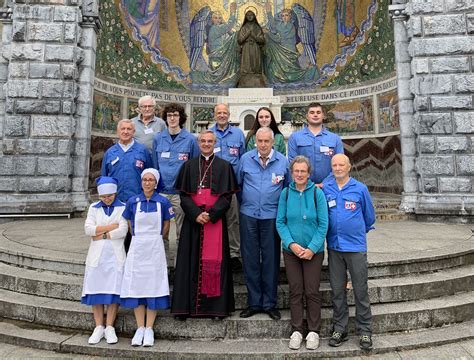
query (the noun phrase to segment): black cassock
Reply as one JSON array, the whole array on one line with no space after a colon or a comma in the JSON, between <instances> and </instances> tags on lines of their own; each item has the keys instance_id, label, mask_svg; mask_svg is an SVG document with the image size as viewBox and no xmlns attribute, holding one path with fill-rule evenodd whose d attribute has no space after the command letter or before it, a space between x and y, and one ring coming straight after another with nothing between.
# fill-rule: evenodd
<instances>
[{"instance_id":1,"label":"black cassock","mask_svg":"<svg viewBox=\"0 0 474 360\"><path fill-rule=\"evenodd\" d=\"M175 186L180 195L181 206L185 214L185 218L182 227L178 246L177 257L174 279L171 313L176 315L196 317L203 316L214 316L223 317L228 315L235 310L235 306L232 275L230 263L230 253L225 213L229 209L232 196L238 189L232 166L226 161L213 155L208 159L200 155L199 157L189 160L180 169ZM220 276L221 296L210 297L201 293L202 283L202 243L201 239L203 226L196 222L197 217L204 209L196 205L191 196L197 194L200 188L211 189L211 194L219 197L215 203L208 211L212 224L222 219L222 258Z\"/></svg>"}]
</instances>

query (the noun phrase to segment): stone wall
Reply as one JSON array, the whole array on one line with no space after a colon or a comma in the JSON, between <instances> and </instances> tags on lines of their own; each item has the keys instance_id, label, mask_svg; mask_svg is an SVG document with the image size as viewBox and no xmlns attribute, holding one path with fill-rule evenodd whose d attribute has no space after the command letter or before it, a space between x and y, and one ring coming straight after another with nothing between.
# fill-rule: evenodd
<instances>
[{"instance_id":1,"label":"stone wall","mask_svg":"<svg viewBox=\"0 0 474 360\"><path fill-rule=\"evenodd\" d=\"M406 2L397 0L390 10L394 16L397 69L399 82L400 122L402 142L402 157L404 172L404 199L402 204L406 211L422 215L457 215L469 217L474 214L474 197L472 193L474 181L473 135L474 131L474 107L473 103L474 81L474 2L470 0L413 0Z\"/></svg>"},{"instance_id":2,"label":"stone wall","mask_svg":"<svg viewBox=\"0 0 474 360\"><path fill-rule=\"evenodd\" d=\"M88 203L88 179L90 140L90 126L95 58L95 47L98 13L93 3L80 3L76 0L32 1L7 2L0 10L1 19L4 25L1 47L0 80L3 90L0 97L1 142L0 173L0 213L69 213L84 210Z\"/></svg>"}]
</instances>

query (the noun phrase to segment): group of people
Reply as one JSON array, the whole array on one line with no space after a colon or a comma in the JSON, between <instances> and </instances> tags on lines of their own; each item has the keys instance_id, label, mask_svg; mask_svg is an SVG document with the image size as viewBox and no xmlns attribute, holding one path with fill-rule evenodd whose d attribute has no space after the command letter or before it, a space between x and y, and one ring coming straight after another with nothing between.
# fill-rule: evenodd
<instances>
[{"instance_id":1,"label":"group of people","mask_svg":"<svg viewBox=\"0 0 474 360\"><path fill-rule=\"evenodd\" d=\"M370 304L368 294L367 248L366 233L374 227L375 213L367 187L350 176L351 165L339 136L324 129L324 108L318 103L309 104L306 115L307 127L291 135L288 141L288 152L272 111L265 107L258 110L254 125L246 137L241 130L229 123L229 107L225 104L217 104L214 109L215 126L201 132L197 138L184 128L187 116L180 104L167 104L162 111L163 120L154 115L155 100L147 95L139 100L140 116L130 120L121 120L117 125L118 142L106 151L98 184L99 201L91 205L86 222L86 233L92 237L87 259L82 303L92 305L96 327L88 343L97 344L104 336L109 344L117 341L113 325L119 304L134 309L137 326L131 345L153 346L153 325L158 309L170 308L177 320L195 317L223 318L235 311L232 273L243 268L248 294L248 307L239 313L244 319L263 312L275 320L282 318L277 306L277 290L281 252L284 260L288 281L292 333L289 344L290 349L300 349L303 339L305 297L307 326L306 349L318 349L321 324L321 296L319 288L326 242L333 303L333 331L328 345L339 346L347 339L348 321L346 286L350 273L356 304L356 324L360 347L367 350L372 348ZM173 284L173 295L170 301L166 258L170 221L175 216L178 245ZM131 240L127 255L122 245L127 237ZM106 327L104 327L104 305L107 305Z\"/></svg>"}]
</instances>

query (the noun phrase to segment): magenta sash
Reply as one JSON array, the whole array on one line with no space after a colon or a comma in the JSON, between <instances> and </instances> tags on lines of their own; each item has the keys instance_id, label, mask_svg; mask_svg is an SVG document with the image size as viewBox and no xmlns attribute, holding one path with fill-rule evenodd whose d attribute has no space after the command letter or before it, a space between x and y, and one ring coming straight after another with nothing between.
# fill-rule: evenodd
<instances>
[{"instance_id":1,"label":"magenta sash","mask_svg":"<svg viewBox=\"0 0 474 360\"><path fill-rule=\"evenodd\" d=\"M221 280L222 246L222 222L220 218L215 224L209 222L202 227L201 233L202 249L201 260L202 260L200 293L201 293L210 297L217 297L221 295L220 278ZM197 206L205 206L206 211L210 209L220 197L212 194L210 189L200 189L199 193L190 196Z\"/></svg>"}]
</instances>

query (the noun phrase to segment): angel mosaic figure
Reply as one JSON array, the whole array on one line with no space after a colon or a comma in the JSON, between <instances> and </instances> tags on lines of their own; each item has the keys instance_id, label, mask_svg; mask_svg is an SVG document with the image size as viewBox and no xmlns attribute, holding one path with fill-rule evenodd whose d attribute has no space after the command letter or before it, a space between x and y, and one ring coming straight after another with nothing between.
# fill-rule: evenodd
<instances>
[{"instance_id":1,"label":"angel mosaic figure","mask_svg":"<svg viewBox=\"0 0 474 360\"><path fill-rule=\"evenodd\" d=\"M194 82L208 84L223 84L231 86L235 85L237 74L239 67L239 60L237 54L236 33L232 31L236 23L236 4L231 2L230 7L231 14L228 22L224 22L222 15L219 11L211 11L209 6L202 8L194 17L190 26L190 59L191 77ZM207 56L207 63L204 56L204 49Z\"/></svg>"},{"instance_id":2,"label":"angel mosaic figure","mask_svg":"<svg viewBox=\"0 0 474 360\"><path fill-rule=\"evenodd\" d=\"M291 9L284 9L273 17L271 3L266 3L266 7L268 22L265 30L267 41L265 51L265 73L269 83L307 82L319 78L316 62L315 29L313 19L306 9L298 4L294 4ZM299 53L296 47L298 43L302 44L304 50L302 54Z\"/></svg>"}]
</instances>

